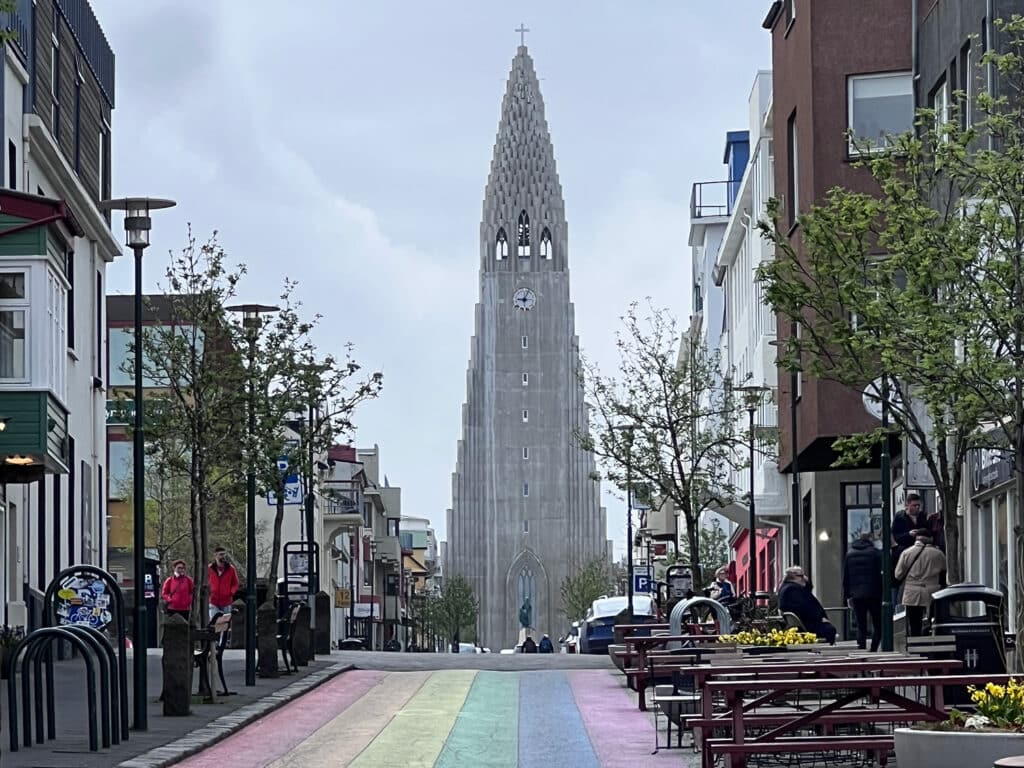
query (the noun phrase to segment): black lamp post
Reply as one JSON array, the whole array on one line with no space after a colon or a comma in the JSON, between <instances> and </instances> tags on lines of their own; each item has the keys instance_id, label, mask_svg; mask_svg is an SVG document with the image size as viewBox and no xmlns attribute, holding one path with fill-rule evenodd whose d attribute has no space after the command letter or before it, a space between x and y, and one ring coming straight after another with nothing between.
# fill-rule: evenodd
<instances>
[{"instance_id":1,"label":"black lamp post","mask_svg":"<svg viewBox=\"0 0 1024 768\"><path fill-rule=\"evenodd\" d=\"M256 682L256 530L255 508L256 482L254 456L250 454L247 458L248 469L247 478L246 601L246 647L245 686L254 686ZM252 440L255 433L255 386L254 373L258 333L261 326L260 315L279 311L279 307L270 305L246 304L227 307L228 311L241 312L248 342L248 373L247 434L250 452L257 450Z\"/></svg>"},{"instance_id":2,"label":"black lamp post","mask_svg":"<svg viewBox=\"0 0 1024 768\"><path fill-rule=\"evenodd\" d=\"M744 404L749 416L749 478L750 484L749 497L749 559L751 576L750 581L751 586L750 591L751 597L756 600L758 581L758 565L756 532L757 528L754 490L755 480L755 414L762 404L764 395L769 389L762 385L755 385L751 384L738 388L744 397Z\"/></svg>"},{"instance_id":3,"label":"black lamp post","mask_svg":"<svg viewBox=\"0 0 1024 768\"><path fill-rule=\"evenodd\" d=\"M376 634L375 609L376 593L375 589L376 577L376 559L377 541L371 537L370 543L371 555L371 595L369 625L370 627L370 650L376 650L375 645Z\"/></svg>"},{"instance_id":4,"label":"black lamp post","mask_svg":"<svg viewBox=\"0 0 1024 768\"><path fill-rule=\"evenodd\" d=\"M126 245L132 248L134 255L134 429L133 452L133 531L135 604L134 609L133 663L134 681L134 726L136 730L148 730L147 703L147 611L143 595L145 578L144 453L143 410L142 265L143 252L150 243L151 211L173 207L176 203L172 200L139 197L107 200L98 204L101 211L125 211L124 226L126 233Z\"/></svg>"},{"instance_id":5,"label":"black lamp post","mask_svg":"<svg viewBox=\"0 0 1024 768\"><path fill-rule=\"evenodd\" d=\"M633 507L632 486L632 461L631 454L636 424L615 425L610 429L623 431L627 433L626 454L627 528L627 610L629 619L632 623L634 611L633 553L633 541L632 518Z\"/></svg>"}]
</instances>

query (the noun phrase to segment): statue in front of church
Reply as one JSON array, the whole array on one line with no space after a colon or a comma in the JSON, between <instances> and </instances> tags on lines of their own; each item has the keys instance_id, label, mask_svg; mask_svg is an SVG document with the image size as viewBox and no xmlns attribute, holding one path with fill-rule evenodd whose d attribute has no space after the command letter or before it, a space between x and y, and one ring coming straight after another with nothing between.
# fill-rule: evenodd
<instances>
[{"instance_id":1,"label":"statue in front of church","mask_svg":"<svg viewBox=\"0 0 1024 768\"><path fill-rule=\"evenodd\" d=\"M522 628L526 629L532 627L532 608L529 596L527 596L519 611L519 621Z\"/></svg>"}]
</instances>

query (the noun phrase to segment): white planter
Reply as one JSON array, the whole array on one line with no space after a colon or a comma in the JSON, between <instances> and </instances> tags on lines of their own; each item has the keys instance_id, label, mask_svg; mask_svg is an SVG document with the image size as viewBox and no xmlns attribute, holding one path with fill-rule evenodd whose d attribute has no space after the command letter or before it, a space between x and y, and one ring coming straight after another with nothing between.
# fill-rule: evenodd
<instances>
[{"instance_id":1,"label":"white planter","mask_svg":"<svg viewBox=\"0 0 1024 768\"><path fill-rule=\"evenodd\" d=\"M895 732L895 743L896 761L899 768L990 768L997 759L1011 756L1024 755L1024 734L1012 733L982 733L963 731L948 732L897 728Z\"/></svg>"}]
</instances>

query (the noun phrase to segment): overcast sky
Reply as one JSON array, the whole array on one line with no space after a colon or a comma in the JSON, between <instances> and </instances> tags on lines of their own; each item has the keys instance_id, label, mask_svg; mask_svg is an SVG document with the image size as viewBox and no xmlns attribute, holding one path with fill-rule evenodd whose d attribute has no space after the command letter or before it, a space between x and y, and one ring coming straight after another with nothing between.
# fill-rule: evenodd
<instances>
[{"instance_id":1,"label":"overcast sky","mask_svg":"<svg viewBox=\"0 0 1024 768\"><path fill-rule=\"evenodd\" d=\"M154 215L153 245L146 254L146 290L155 290L171 249L181 248L189 221L202 240L215 228L232 259L249 266L240 300L273 302L285 277L297 280L306 311L324 315L318 341L324 350L338 353L351 340L361 364L384 373L383 395L357 412L357 445L380 445L383 473L403 490L403 513L431 518L442 540L461 422L474 305L478 298L478 242L482 200L505 83L520 36L513 31L523 21L539 78L566 203L576 324L585 354L606 365L614 364L613 332L630 301L650 296L684 321L690 316L688 202L692 182L724 179L724 132L747 128L746 101L757 70L770 67L770 39L761 25L769 0L706 3L693 0L521 0L515 4L476 0L353 2L349 0L91 0L116 56L117 86L113 128L113 194L171 197L179 207ZM122 258L107 271L110 293L132 292L132 262ZM623 504L607 495L610 535L620 553L625 536Z\"/></svg>"}]
</instances>

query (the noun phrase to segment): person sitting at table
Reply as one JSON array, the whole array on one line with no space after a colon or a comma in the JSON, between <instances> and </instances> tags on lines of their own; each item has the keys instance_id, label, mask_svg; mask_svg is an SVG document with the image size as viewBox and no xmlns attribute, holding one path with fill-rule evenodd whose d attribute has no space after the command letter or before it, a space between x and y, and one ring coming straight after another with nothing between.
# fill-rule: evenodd
<instances>
[{"instance_id":1,"label":"person sitting at table","mask_svg":"<svg viewBox=\"0 0 1024 768\"><path fill-rule=\"evenodd\" d=\"M710 588L707 596L723 604L727 604L735 599L735 593L728 577L728 567L722 566L716 572L715 579Z\"/></svg>"},{"instance_id":2,"label":"person sitting at table","mask_svg":"<svg viewBox=\"0 0 1024 768\"><path fill-rule=\"evenodd\" d=\"M780 611L792 613L798 617L806 630L834 645L837 633L836 627L829 622L823 606L810 589L808 580L802 568L797 565L786 569L784 580L778 591L778 606Z\"/></svg>"}]
</instances>

